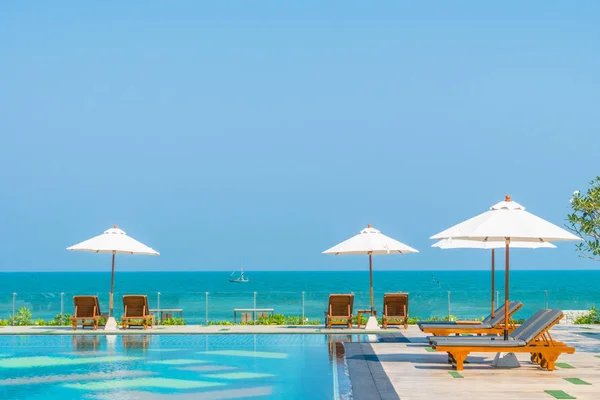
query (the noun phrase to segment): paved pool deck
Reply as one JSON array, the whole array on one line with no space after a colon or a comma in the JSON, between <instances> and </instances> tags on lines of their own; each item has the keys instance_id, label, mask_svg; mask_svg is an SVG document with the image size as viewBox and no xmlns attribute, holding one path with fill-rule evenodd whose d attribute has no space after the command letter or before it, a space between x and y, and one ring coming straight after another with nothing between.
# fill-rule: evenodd
<instances>
[{"instance_id":1,"label":"paved pool deck","mask_svg":"<svg viewBox=\"0 0 600 400\"><path fill-rule=\"evenodd\" d=\"M447 354L430 351L426 336L415 326L409 326L409 329L395 328L385 330L367 331L363 329L326 329L322 326L209 326L187 325L183 326L158 326L148 330L136 329L107 332L102 330L94 331L90 329L73 331L70 327L0 327L0 335L71 335L75 334L96 335L115 334L120 335L141 334L331 334L373 334L368 342L358 342L344 343L346 361L352 382L354 400L439 399L544 399L551 400L555 398L600 399L600 326L557 325L551 331L554 338L576 348L575 354L560 357L555 371L546 371L529 361L529 354L516 354L522 367L513 369L498 369L490 366L495 353L471 353L463 371L456 373L447 362ZM378 339L377 334L386 334Z\"/></svg>"},{"instance_id":2,"label":"paved pool deck","mask_svg":"<svg viewBox=\"0 0 600 400\"><path fill-rule=\"evenodd\" d=\"M400 343L387 342L369 343L345 343L346 355L353 387L354 400L436 399L483 399L487 400L502 399L553 399L557 398L600 399L600 326L587 326L561 325L553 328L551 332L554 338L576 348L575 354L560 356L555 371L547 371L530 362L529 355L516 353L522 367L511 369L498 369L491 366L495 353L471 353L463 371L457 374L447 362L447 354L432 351L425 336L415 326L402 333L407 340ZM363 364L360 373L353 377L352 364L356 361Z\"/></svg>"}]
</instances>

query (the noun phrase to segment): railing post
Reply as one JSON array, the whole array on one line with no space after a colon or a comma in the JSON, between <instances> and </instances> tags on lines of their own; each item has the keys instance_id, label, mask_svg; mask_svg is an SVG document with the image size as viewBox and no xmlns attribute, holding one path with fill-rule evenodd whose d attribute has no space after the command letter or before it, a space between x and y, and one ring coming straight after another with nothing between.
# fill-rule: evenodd
<instances>
[{"instance_id":1,"label":"railing post","mask_svg":"<svg viewBox=\"0 0 600 400\"><path fill-rule=\"evenodd\" d=\"M253 316L254 321L255 323L257 319L256 318L256 298L257 292L253 292L254 296L254 305L253 309L254 307Z\"/></svg>"},{"instance_id":2,"label":"railing post","mask_svg":"<svg viewBox=\"0 0 600 400\"><path fill-rule=\"evenodd\" d=\"M548 291L546 290L544 290L545 294L545 308L547 309L549 308L548 303Z\"/></svg>"},{"instance_id":3,"label":"railing post","mask_svg":"<svg viewBox=\"0 0 600 400\"><path fill-rule=\"evenodd\" d=\"M156 313L160 315L160 318L157 318L157 323L159 326L161 321L162 323L162 315L163 315L161 311L160 310L160 298L161 292L157 292L157 306L158 312Z\"/></svg>"},{"instance_id":4,"label":"railing post","mask_svg":"<svg viewBox=\"0 0 600 400\"><path fill-rule=\"evenodd\" d=\"M306 324L305 323L305 293L306 292L302 291L302 325Z\"/></svg>"},{"instance_id":5,"label":"railing post","mask_svg":"<svg viewBox=\"0 0 600 400\"><path fill-rule=\"evenodd\" d=\"M62 321L64 316L64 292L61 292L60 295L61 295L60 312L61 325L62 325Z\"/></svg>"},{"instance_id":6,"label":"railing post","mask_svg":"<svg viewBox=\"0 0 600 400\"><path fill-rule=\"evenodd\" d=\"M205 322L208 326L208 300L209 292L205 292Z\"/></svg>"},{"instance_id":7,"label":"railing post","mask_svg":"<svg viewBox=\"0 0 600 400\"><path fill-rule=\"evenodd\" d=\"M12 313L12 326L14 326L15 322L15 305L17 292L13 292L13 296Z\"/></svg>"},{"instance_id":8,"label":"railing post","mask_svg":"<svg viewBox=\"0 0 600 400\"><path fill-rule=\"evenodd\" d=\"M448 298L448 321L450 321L451 311L450 300L450 296L451 292L449 291L447 292Z\"/></svg>"}]
</instances>

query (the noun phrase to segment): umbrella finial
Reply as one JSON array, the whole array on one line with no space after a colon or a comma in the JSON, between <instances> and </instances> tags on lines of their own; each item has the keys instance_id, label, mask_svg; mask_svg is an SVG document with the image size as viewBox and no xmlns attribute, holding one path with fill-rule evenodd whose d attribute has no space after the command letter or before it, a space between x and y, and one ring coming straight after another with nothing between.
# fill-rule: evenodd
<instances>
[{"instance_id":1,"label":"umbrella finial","mask_svg":"<svg viewBox=\"0 0 600 400\"><path fill-rule=\"evenodd\" d=\"M511 202L511 197L510 195L506 195L505 200L507 202Z\"/></svg>"},{"instance_id":2,"label":"umbrella finial","mask_svg":"<svg viewBox=\"0 0 600 400\"><path fill-rule=\"evenodd\" d=\"M368 224L368 228L371 228L371 224Z\"/></svg>"},{"instance_id":3,"label":"umbrella finial","mask_svg":"<svg viewBox=\"0 0 600 400\"><path fill-rule=\"evenodd\" d=\"M117 224L114 224L114 229L117 229Z\"/></svg>"}]
</instances>

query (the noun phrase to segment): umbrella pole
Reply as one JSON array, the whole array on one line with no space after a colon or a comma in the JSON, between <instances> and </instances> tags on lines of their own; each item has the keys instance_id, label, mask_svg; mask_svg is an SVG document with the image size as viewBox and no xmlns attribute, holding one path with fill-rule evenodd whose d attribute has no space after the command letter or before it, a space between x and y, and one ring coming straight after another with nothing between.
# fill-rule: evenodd
<instances>
[{"instance_id":1,"label":"umbrella pole","mask_svg":"<svg viewBox=\"0 0 600 400\"><path fill-rule=\"evenodd\" d=\"M495 249L492 248L491 252L492 256L492 260L491 271L492 271L491 278L491 317L494 318L495 316L495 298L494 294L495 290Z\"/></svg>"},{"instance_id":2,"label":"umbrella pole","mask_svg":"<svg viewBox=\"0 0 600 400\"><path fill-rule=\"evenodd\" d=\"M111 280L110 299L109 304L110 312L109 317L113 317L113 303L114 283L114 275L115 257L115 253L113 250L112 257L112 267Z\"/></svg>"},{"instance_id":3,"label":"umbrella pole","mask_svg":"<svg viewBox=\"0 0 600 400\"><path fill-rule=\"evenodd\" d=\"M505 271L505 309L504 336L504 340L508 340L508 332L509 310L509 252L510 238L506 238L505 255L506 264Z\"/></svg>"},{"instance_id":4,"label":"umbrella pole","mask_svg":"<svg viewBox=\"0 0 600 400\"><path fill-rule=\"evenodd\" d=\"M373 286L372 271L372 254L373 253L369 252L369 256L370 278L370 302L371 316L373 316L374 308Z\"/></svg>"}]
</instances>

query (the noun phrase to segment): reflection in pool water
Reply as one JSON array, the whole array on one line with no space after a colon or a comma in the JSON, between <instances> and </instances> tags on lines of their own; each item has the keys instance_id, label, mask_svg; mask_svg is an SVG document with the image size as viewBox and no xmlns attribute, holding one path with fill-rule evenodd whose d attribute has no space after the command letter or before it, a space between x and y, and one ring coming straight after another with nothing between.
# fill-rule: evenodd
<instances>
[{"instance_id":1,"label":"reflection in pool water","mask_svg":"<svg viewBox=\"0 0 600 400\"><path fill-rule=\"evenodd\" d=\"M87 398L133 399L138 398L226 398L230 399L263 398L286 399L351 399L351 386L347 376L343 341L368 341L372 338L362 335L268 334L258 335L224 335L131 335L113 336L91 335L57 336L0 336L0 354L4 355L0 362L0 398L68 399Z\"/></svg>"}]
</instances>

